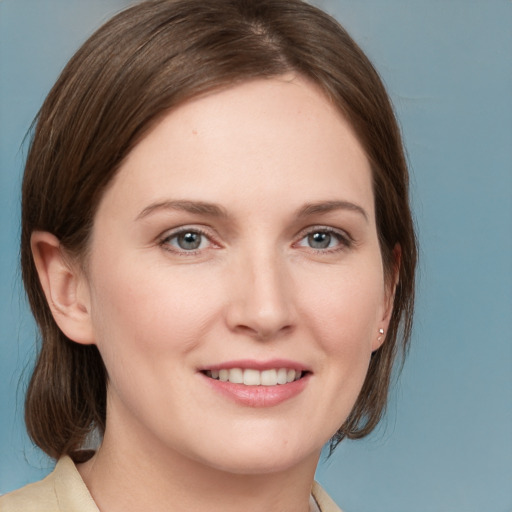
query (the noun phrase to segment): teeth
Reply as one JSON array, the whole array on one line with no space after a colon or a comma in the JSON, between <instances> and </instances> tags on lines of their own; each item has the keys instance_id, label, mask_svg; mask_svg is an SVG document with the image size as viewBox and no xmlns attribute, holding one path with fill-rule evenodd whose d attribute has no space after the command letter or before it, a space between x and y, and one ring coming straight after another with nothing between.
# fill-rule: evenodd
<instances>
[{"instance_id":1,"label":"teeth","mask_svg":"<svg viewBox=\"0 0 512 512\"><path fill-rule=\"evenodd\" d=\"M286 384L287 382L287 374L288 372L286 368L282 368L277 371L277 384Z\"/></svg>"},{"instance_id":2,"label":"teeth","mask_svg":"<svg viewBox=\"0 0 512 512\"><path fill-rule=\"evenodd\" d=\"M230 369L225 369L206 371L206 375L211 378L225 382L229 382L237 384L243 384L249 386L256 386L260 385L267 386L272 386L290 383L302 377L302 372L292 369L282 368L259 371L254 369L249 369L234 368Z\"/></svg>"},{"instance_id":3,"label":"teeth","mask_svg":"<svg viewBox=\"0 0 512 512\"><path fill-rule=\"evenodd\" d=\"M234 368L229 370L229 378L228 376L229 382L237 384L241 384L245 381L244 380L243 370L239 368Z\"/></svg>"},{"instance_id":4,"label":"teeth","mask_svg":"<svg viewBox=\"0 0 512 512\"><path fill-rule=\"evenodd\" d=\"M265 370L261 372L261 384L263 385L270 386L275 385L278 383L277 376L277 372L274 368L270 370Z\"/></svg>"},{"instance_id":5,"label":"teeth","mask_svg":"<svg viewBox=\"0 0 512 512\"><path fill-rule=\"evenodd\" d=\"M243 383L246 385L252 386L256 385L260 385L261 381L261 374L262 373L257 370L247 369L243 372Z\"/></svg>"}]
</instances>

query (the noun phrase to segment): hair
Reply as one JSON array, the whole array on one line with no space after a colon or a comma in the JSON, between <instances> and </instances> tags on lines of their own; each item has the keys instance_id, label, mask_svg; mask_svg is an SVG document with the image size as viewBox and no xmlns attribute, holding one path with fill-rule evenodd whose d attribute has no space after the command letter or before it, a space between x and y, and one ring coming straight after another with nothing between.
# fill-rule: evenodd
<instances>
[{"instance_id":1,"label":"hair","mask_svg":"<svg viewBox=\"0 0 512 512\"><path fill-rule=\"evenodd\" d=\"M366 379L351 413L331 440L331 451L343 438L361 438L373 430L385 410L392 372L397 355L405 356L411 331L414 299L414 280L417 250L408 197L408 173L400 133L387 93L373 65L344 29L326 13L300 0L152 0L128 8L103 25L83 45L65 67L38 114L26 164L22 190L21 267L26 292L41 335L40 349L26 397L25 416L28 433L40 448L53 458L79 451L92 429L105 430L107 372L96 346L78 344L67 338L55 323L38 277L30 247L31 234L37 229L54 233L67 253L82 259L86 254L97 207L105 189L132 148L165 113L190 98L256 78L270 78L293 72L316 84L351 125L371 164L377 228L385 276L389 285L396 279L393 311L384 344L372 354Z\"/></svg>"}]
</instances>

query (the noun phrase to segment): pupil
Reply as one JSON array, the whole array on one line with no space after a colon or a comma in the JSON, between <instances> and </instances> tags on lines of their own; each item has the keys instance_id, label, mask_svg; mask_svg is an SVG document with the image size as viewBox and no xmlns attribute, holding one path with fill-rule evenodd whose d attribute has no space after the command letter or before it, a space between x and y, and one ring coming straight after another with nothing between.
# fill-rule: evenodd
<instances>
[{"instance_id":1,"label":"pupil","mask_svg":"<svg viewBox=\"0 0 512 512\"><path fill-rule=\"evenodd\" d=\"M318 232L312 234L308 236L308 240L311 247L321 249L329 247L331 240L331 235L328 233L322 232Z\"/></svg>"},{"instance_id":2,"label":"pupil","mask_svg":"<svg viewBox=\"0 0 512 512\"><path fill-rule=\"evenodd\" d=\"M182 234L178 238L178 244L182 249L191 250L197 249L199 247L201 240L201 235L197 233L190 232Z\"/></svg>"}]
</instances>

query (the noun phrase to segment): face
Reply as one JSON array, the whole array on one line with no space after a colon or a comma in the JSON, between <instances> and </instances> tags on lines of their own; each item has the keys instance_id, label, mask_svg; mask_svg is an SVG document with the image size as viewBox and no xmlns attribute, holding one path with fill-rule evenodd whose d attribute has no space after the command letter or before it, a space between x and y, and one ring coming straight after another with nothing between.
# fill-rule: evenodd
<instances>
[{"instance_id":1,"label":"face","mask_svg":"<svg viewBox=\"0 0 512 512\"><path fill-rule=\"evenodd\" d=\"M93 338L102 355L109 375L107 432L115 431L118 444L130 439L154 452L178 455L207 466L237 473L252 473L284 470L315 456L348 416L363 383L372 351L378 347L379 329L388 326L388 302L376 229L370 166L348 123L316 88L300 78L285 78L253 81L191 101L170 112L130 153L104 195L96 215L84 284Z\"/></svg>"}]
</instances>

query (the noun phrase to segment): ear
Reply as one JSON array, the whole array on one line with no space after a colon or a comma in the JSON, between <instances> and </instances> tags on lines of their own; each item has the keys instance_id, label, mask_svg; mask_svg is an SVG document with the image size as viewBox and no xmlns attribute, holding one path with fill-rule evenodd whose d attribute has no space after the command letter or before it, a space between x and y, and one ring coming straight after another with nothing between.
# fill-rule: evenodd
<instances>
[{"instance_id":1,"label":"ear","mask_svg":"<svg viewBox=\"0 0 512 512\"><path fill-rule=\"evenodd\" d=\"M378 331L372 346L372 351L377 350L384 343L393 311L396 288L398 284L400 271L401 259L401 246L397 243L393 249L392 256L393 261L392 264L391 275L386 277L384 296L384 304L382 316L379 323L379 330L382 329L382 333Z\"/></svg>"},{"instance_id":2,"label":"ear","mask_svg":"<svg viewBox=\"0 0 512 512\"><path fill-rule=\"evenodd\" d=\"M86 279L78 265L72 265L70 257L66 258L66 255L58 239L50 233L42 231L32 232L31 241L31 248L35 264L43 291L55 321L64 334L70 339L81 344L94 344L94 339L90 313L90 301Z\"/></svg>"}]
</instances>

